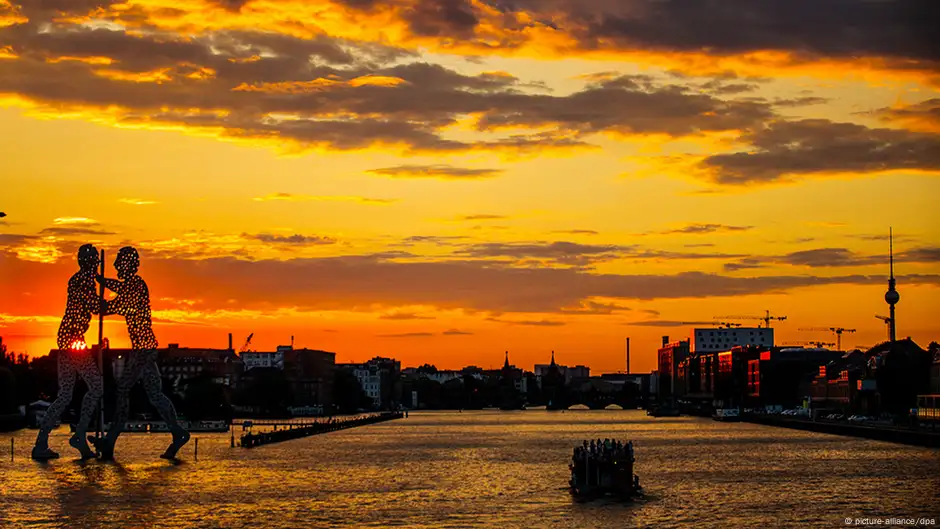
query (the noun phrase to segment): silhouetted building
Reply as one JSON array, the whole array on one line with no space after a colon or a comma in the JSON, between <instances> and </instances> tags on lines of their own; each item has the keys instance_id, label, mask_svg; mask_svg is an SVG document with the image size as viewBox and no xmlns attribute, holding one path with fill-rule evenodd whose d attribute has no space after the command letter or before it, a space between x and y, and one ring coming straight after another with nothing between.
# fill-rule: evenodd
<instances>
[{"instance_id":1,"label":"silhouetted building","mask_svg":"<svg viewBox=\"0 0 940 529\"><path fill-rule=\"evenodd\" d=\"M256 368L272 368L284 370L284 353L285 347L289 350L291 346L279 346L277 351L271 352L260 352L258 351L244 352L240 355L246 371Z\"/></svg>"},{"instance_id":2,"label":"silhouetted building","mask_svg":"<svg viewBox=\"0 0 940 529\"><path fill-rule=\"evenodd\" d=\"M235 386L243 370L243 362L234 352L228 349L214 349L179 347L179 344L171 343L164 349L159 349L157 363L163 377L173 379L179 382L202 375L209 377L212 381L230 387ZM132 350L127 349L115 349L111 352L120 356L123 361Z\"/></svg>"},{"instance_id":3,"label":"silhouetted building","mask_svg":"<svg viewBox=\"0 0 940 529\"><path fill-rule=\"evenodd\" d=\"M858 392L858 382L865 375L865 355L859 351L846 352L838 359L818 368L818 372L811 382L811 402L814 409L824 409L847 410L854 409Z\"/></svg>"},{"instance_id":4,"label":"silhouetted building","mask_svg":"<svg viewBox=\"0 0 940 529\"><path fill-rule=\"evenodd\" d=\"M820 367L842 357L842 353L823 349L789 348L776 348L760 351L758 358L749 359L747 367L747 397L746 404L751 407L762 408L777 406L784 408L798 407L808 395L800 392L802 382L808 377L817 374Z\"/></svg>"},{"instance_id":5,"label":"silhouetted building","mask_svg":"<svg viewBox=\"0 0 940 529\"><path fill-rule=\"evenodd\" d=\"M905 414L916 405L917 395L929 394L931 384L930 375L934 355L920 347L909 338L879 344L863 354L867 360L867 371L864 378L875 383L863 384L867 391L867 407L898 414Z\"/></svg>"},{"instance_id":6,"label":"silhouetted building","mask_svg":"<svg viewBox=\"0 0 940 529\"><path fill-rule=\"evenodd\" d=\"M928 350L932 355L932 364L930 370L930 393L936 395L940 395L940 345L935 342L932 342Z\"/></svg>"},{"instance_id":7,"label":"silhouetted building","mask_svg":"<svg viewBox=\"0 0 940 529\"><path fill-rule=\"evenodd\" d=\"M535 376L540 381L554 369L561 377L566 385L575 380L590 378L590 368L583 365L578 365L573 367L569 367L555 362L555 358L554 351L552 351L552 359L550 364L534 364L533 371Z\"/></svg>"},{"instance_id":8,"label":"silhouetted building","mask_svg":"<svg viewBox=\"0 0 940 529\"><path fill-rule=\"evenodd\" d=\"M402 373L400 361L391 358L376 357L362 364L340 364L340 368L349 370L357 379L364 393L373 400L374 407L378 409L391 409L397 407L400 400L399 380ZM421 373L421 376L435 375L441 372L435 373Z\"/></svg>"},{"instance_id":9,"label":"silhouetted building","mask_svg":"<svg viewBox=\"0 0 940 529\"><path fill-rule=\"evenodd\" d=\"M289 346L283 346L279 348L284 354L284 373L293 395L294 406L309 407L320 407L324 410L331 410L332 400L332 388L335 364L335 353L318 350L305 349L295 349Z\"/></svg>"},{"instance_id":10,"label":"silhouetted building","mask_svg":"<svg viewBox=\"0 0 940 529\"><path fill-rule=\"evenodd\" d=\"M658 367L657 371L658 379L658 395L661 400L675 397L674 381L677 375L678 366L683 360L687 359L690 353L690 342L686 340L668 343L668 337L663 337L663 347L658 350Z\"/></svg>"}]
</instances>

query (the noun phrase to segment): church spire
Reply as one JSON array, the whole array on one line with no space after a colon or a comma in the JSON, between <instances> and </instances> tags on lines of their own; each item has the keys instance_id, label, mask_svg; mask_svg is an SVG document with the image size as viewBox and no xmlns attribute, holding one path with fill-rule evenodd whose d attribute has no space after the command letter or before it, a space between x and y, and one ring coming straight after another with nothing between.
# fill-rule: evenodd
<instances>
[{"instance_id":1,"label":"church spire","mask_svg":"<svg viewBox=\"0 0 940 529\"><path fill-rule=\"evenodd\" d=\"M506 369L510 369L510 364L508 358L508 351L506 351L505 354L505 359L503 368Z\"/></svg>"},{"instance_id":2,"label":"church spire","mask_svg":"<svg viewBox=\"0 0 940 529\"><path fill-rule=\"evenodd\" d=\"M552 351L551 361L550 365L551 367L555 367L556 366L555 357L554 351Z\"/></svg>"}]
</instances>

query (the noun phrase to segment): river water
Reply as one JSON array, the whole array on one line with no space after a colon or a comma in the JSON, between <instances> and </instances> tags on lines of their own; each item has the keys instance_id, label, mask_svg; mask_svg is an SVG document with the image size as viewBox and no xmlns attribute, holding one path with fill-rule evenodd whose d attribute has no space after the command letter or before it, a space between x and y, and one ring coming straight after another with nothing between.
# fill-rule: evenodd
<instances>
[{"instance_id":1,"label":"river water","mask_svg":"<svg viewBox=\"0 0 940 529\"><path fill-rule=\"evenodd\" d=\"M406 419L250 449L229 447L229 434L199 434L198 460L194 460L193 441L183 449L178 465L157 458L169 441L169 434L124 434L116 450L117 463L78 462L67 444L67 427L54 431L50 444L64 456L47 464L28 459L35 431L15 432L15 460L9 458L9 439L0 466L0 527L124 528L407 527L591 528L596 527L844 527L844 518L934 518L940 528L940 454L937 450L741 423L719 423L703 418L649 418L642 411L491 412L414 412ZM566 489L571 448L585 438L633 439L637 458L636 470L647 493L642 500L624 504L605 500L586 503L573 502Z\"/></svg>"}]
</instances>

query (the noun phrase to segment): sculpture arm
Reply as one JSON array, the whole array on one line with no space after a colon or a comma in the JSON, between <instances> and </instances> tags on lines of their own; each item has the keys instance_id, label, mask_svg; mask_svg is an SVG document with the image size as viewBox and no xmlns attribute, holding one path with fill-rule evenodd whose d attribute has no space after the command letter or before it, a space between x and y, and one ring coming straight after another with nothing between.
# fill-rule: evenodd
<instances>
[{"instance_id":1,"label":"sculpture arm","mask_svg":"<svg viewBox=\"0 0 940 529\"><path fill-rule=\"evenodd\" d=\"M80 285L77 285L77 289L81 292L81 303L89 312L96 315L102 312L102 311L105 306L98 294L95 282L89 278L87 280L83 280Z\"/></svg>"},{"instance_id":2,"label":"sculpture arm","mask_svg":"<svg viewBox=\"0 0 940 529\"><path fill-rule=\"evenodd\" d=\"M98 276L98 280L104 284L105 288L113 292L120 294L124 282L120 280L116 279L109 278L105 278Z\"/></svg>"}]
</instances>

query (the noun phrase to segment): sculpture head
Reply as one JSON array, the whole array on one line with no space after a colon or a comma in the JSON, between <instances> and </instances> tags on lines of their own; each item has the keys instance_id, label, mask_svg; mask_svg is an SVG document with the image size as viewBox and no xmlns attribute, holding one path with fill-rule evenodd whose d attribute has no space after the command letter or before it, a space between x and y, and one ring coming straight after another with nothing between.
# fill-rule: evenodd
<instances>
[{"instance_id":1,"label":"sculpture head","mask_svg":"<svg viewBox=\"0 0 940 529\"><path fill-rule=\"evenodd\" d=\"M136 274L139 268L139 255L135 248L127 246L120 249L114 262L114 266L120 279L125 280Z\"/></svg>"},{"instance_id":2,"label":"sculpture head","mask_svg":"<svg viewBox=\"0 0 940 529\"><path fill-rule=\"evenodd\" d=\"M85 244L80 247L77 260L81 270L94 272L99 264L99 254L97 248L91 244Z\"/></svg>"}]
</instances>

